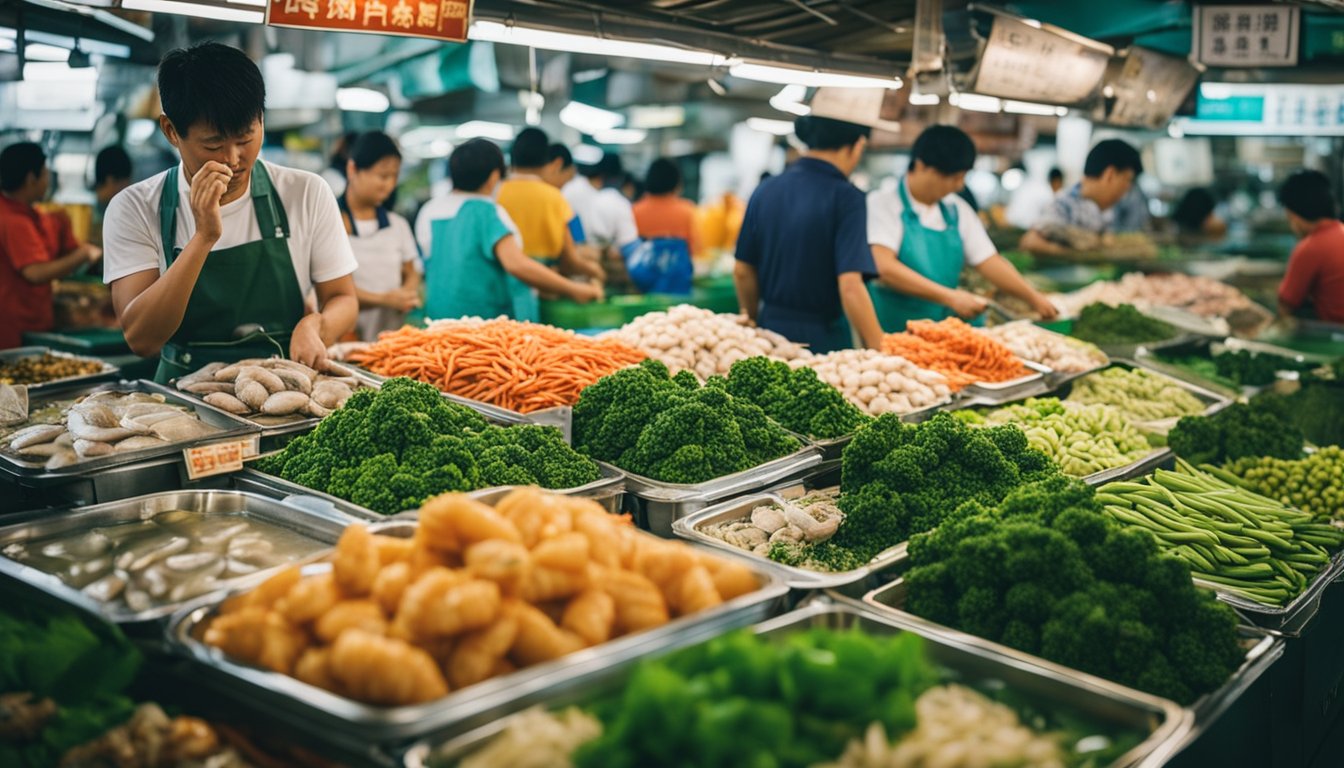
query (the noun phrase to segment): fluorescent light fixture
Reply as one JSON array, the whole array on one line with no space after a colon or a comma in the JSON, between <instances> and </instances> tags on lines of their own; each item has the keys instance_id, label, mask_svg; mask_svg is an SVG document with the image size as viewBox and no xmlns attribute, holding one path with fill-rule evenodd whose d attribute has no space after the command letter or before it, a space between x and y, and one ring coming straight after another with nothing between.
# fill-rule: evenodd
<instances>
[{"instance_id":1,"label":"fluorescent light fixture","mask_svg":"<svg viewBox=\"0 0 1344 768\"><path fill-rule=\"evenodd\" d=\"M586 165L594 165L600 162L605 153L602 150L595 146L587 144L582 144L571 147L571 153L575 163Z\"/></svg>"},{"instance_id":2,"label":"fluorescent light fixture","mask_svg":"<svg viewBox=\"0 0 1344 768\"><path fill-rule=\"evenodd\" d=\"M560 110L559 118L562 123L583 133L591 135L603 131L614 129L624 124L625 118L621 114L575 101L571 101Z\"/></svg>"},{"instance_id":3,"label":"fluorescent light fixture","mask_svg":"<svg viewBox=\"0 0 1344 768\"><path fill-rule=\"evenodd\" d=\"M1004 112L1027 115L1056 116L1064 108L1052 105L1011 100L1004 100L1001 106Z\"/></svg>"},{"instance_id":4,"label":"fluorescent light fixture","mask_svg":"<svg viewBox=\"0 0 1344 768\"><path fill-rule=\"evenodd\" d=\"M133 119L128 122L126 133L126 139L129 144L136 145L142 145L149 141L159 129L159 125L157 121L149 119Z\"/></svg>"},{"instance_id":5,"label":"fluorescent light fixture","mask_svg":"<svg viewBox=\"0 0 1344 768\"><path fill-rule=\"evenodd\" d=\"M778 93L770 99L770 105L777 110L799 116L805 116L811 113L810 107L802 102L807 90L805 86L792 84L786 86Z\"/></svg>"},{"instance_id":6,"label":"fluorescent light fixture","mask_svg":"<svg viewBox=\"0 0 1344 768\"><path fill-rule=\"evenodd\" d=\"M84 52L119 58L130 58L130 46L105 42L88 38L79 38L79 47ZM25 40L30 45L40 43L68 50L73 49L76 42L72 37L47 33L35 30L28 30L25 34ZM5 51L12 52L16 50L14 41L18 35L13 28L0 28L0 52Z\"/></svg>"},{"instance_id":7,"label":"fluorescent light fixture","mask_svg":"<svg viewBox=\"0 0 1344 768\"><path fill-rule=\"evenodd\" d=\"M182 15L226 21L253 23L263 23L265 19L265 11L188 2L179 2L175 0L121 0L121 9Z\"/></svg>"},{"instance_id":8,"label":"fluorescent light fixture","mask_svg":"<svg viewBox=\"0 0 1344 768\"><path fill-rule=\"evenodd\" d=\"M476 138L484 138L499 141L509 141L513 139L515 134L514 127L508 124L486 121L474 120L459 125L455 132L456 139L461 140Z\"/></svg>"},{"instance_id":9,"label":"fluorescent light fixture","mask_svg":"<svg viewBox=\"0 0 1344 768\"><path fill-rule=\"evenodd\" d=\"M684 125L686 116L684 107L680 105L651 105L649 106L634 106L629 108L629 126L638 129L657 129L678 127Z\"/></svg>"},{"instance_id":10,"label":"fluorescent light fixture","mask_svg":"<svg viewBox=\"0 0 1344 768\"><path fill-rule=\"evenodd\" d=\"M938 105L941 101L941 97L937 94L912 93L909 98L909 104L913 106L931 106Z\"/></svg>"},{"instance_id":11,"label":"fluorescent light fixture","mask_svg":"<svg viewBox=\"0 0 1344 768\"><path fill-rule=\"evenodd\" d=\"M25 56L28 61L55 62L64 62L68 61L71 51L68 49L46 44L31 44L25 45Z\"/></svg>"},{"instance_id":12,"label":"fluorescent light fixture","mask_svg":"<svg viewBox=\"0 0 1344 768\"><path fill-rule=\"evenodd\" d=\"M663 45L595 37L509 25L491 21L477 20L471 24L468 37L472 40L517 45L541 49L613 57L619 57L704 66L721 66L728 60L718 54Z\"/></svg>"},{"instance_id":13,"label":"fluorescent light fixture","mask_svg":"<svg viewBox=\"0 0 1344 768\"><path fill-rule=\"evenodd\" d=\"M640 129L623 129L617 128L602 131L594 135L593 139L602 144L622 145L637 144L643 142L647 137L647 131Z\"/></svg>"},{"instance_id":14,"label":"fluorescent light fixture","mask_svg":"<svg viewBox=\"0 0 1344 768\"><path fill-rule=\"evenodd\" d=\"M794 129L794 125L791 121L769 119L756 117L746 119L746 125L753 130L778 136L786 136L792 134Z\"/></svg>"},{"instance_id":15,"label":"fluorescent light fixture","mask_svg":"<svg viewBox=\"0 0 1344 768\"><path fill-rule=\"evenodd\" d=\"M953 93L949 98L949 103L963 110L991 113L997 113L1001 111L1002 103L998 98L979 94L965 93Z\"/></svg>"},{"instance_id":16,"label":"fluorescent light fixture","mask_svg":"<svg viewBox=\"0 0 1344 768\"><path fill-rule=\"evenodd\" d=\"M349 112L358 112L381 113L387 111L390 107L390 98L385 94L372 88L338 88L336 92L336 104L339 109Z\"/></svg>"},{"instance_id":17,"label":"fluorescent light fixture","mask_svg":"<svg viewBox=\"0 0 1344 768\"><path fill-rule=\"evenodd\" d=\"M30 62L25 64L23 75L23 79L28 82L77 83L97 83L97 70L92 68L71 68L64 62Z\"/></svg>"},{"instance_id":18,"label":"fluorescent light fixture","mask_svg":"<svg viewBox=\"0 0 1344 768\"><path fill-rule=\"evenodd\" d=\"M1204 82L1200 84L1200 95L1207 99L1216 100L1229 99L1234 93L1234 89L1231 85L1223 83Z\"/></svg>"},{"instance_id":19,"label":"fluorescent light fixture","mask_svg":"<svg viewBox=\"0 0 1344 768\"><path fill-rule=\"evenodd\" d=\"M884 78L805 70L750 63L736 63L729 67L730 75L737 78L784 85L800 85L810 87L886 88L895 89L901 87L902 83L898 77Z\"/></svg>"},{"instance_id":20,"label":"fluorescent light fixture","mask_svg":"<svg viewBox=\"0 0 1344 768\"><path fill-rule=\"evenodd\" d=\"M712 77L707 79L706 83L712 92L721 97L726 96L728 92L724 85L715 78Z\"/></svg>"}]
</instances>

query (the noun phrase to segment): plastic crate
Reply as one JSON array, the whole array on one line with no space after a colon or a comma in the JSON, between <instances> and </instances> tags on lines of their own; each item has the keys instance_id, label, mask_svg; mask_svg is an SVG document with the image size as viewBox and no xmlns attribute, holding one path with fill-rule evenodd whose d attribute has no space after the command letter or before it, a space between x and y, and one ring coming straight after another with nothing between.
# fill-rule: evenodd
<instances>
[{"instance_id":1,"label":"plastic crate","mask_svg":"<svg viewBox=\"0 0 1344 768\"><path fill-rule=\"evenodd\" d=\"M556 299L540 301L540 318L542 323L565 329L607 329L619 327L625 323L625 315L621 306L610 301L582 304L566 299Z\"/></svg>"}]
</instances>

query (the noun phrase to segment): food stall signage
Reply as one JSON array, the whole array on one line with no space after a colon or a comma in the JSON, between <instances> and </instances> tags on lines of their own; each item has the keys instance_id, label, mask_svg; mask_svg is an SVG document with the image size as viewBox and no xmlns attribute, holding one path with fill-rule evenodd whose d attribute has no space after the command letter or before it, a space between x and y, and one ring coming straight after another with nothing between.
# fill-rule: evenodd
<instances>
[{"instance_id":1,"label":"food stall signage","mask_svg":"<svg viewBox=\"0 0 1344 768\"><path fill-rule=\"evenodd\" d=\"M267 13L267 24L275 26L334 31L384 34L428 38L446 41L466 42L472 9L472 0L270 0Z\"/></svg>"},{"instance_id":2,"label":"food stall signage","mask_svg":"<svg viewBox=\"0 0 1344 768\"><path fill-rule=\"evenodd\" d=\"M1233 67L1294 66L1298 63L1301 16L1300 7L1279 5L1217 5L1213 6L1196 6L1193 26L1195 38L1191 49L1199 62L1210 66Z\"/></svg>"},{"instance_id":3,"label":"food stall signage","mask_svg":"<svg viewBox=\"0 0 1344 768\"><path fill-rule=\"evenodd\" d=\"M1006 15L997 15L976 71L972 92L1001 98L1049 104L1075 104L1088 100L1098 89L1114 51L1111 47L1039 22L1031 22Z\"/></svg>"},{"instance_id":4,"label":"food stall signage","mask_svg":"<svg viewBox=\"0 0 1344 768\"><path fill-rule=\"evenodd\" d=\"M256 457L259 452L258 438L253 436L241 440L193 446L183 450L186 470L190 480L233 472L242 470L244 460Z\"/></svg>"}]
</instances>

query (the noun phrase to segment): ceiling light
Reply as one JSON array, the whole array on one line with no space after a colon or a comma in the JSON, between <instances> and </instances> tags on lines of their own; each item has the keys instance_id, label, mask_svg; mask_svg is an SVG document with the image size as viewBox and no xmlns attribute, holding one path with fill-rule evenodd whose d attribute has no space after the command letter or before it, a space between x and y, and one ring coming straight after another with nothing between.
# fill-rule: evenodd
<instances>
[{"instance_id":1,"label":"ceiling light","mask_svg":"<svg viewBox=\"0 0 1344 768\"><path fill-rule=\"evenodd\" d=\"M726 96L728 92L722 83L712 77L707 79L706 83L712 92L721 97Z\"/></svg>"},{"instance_id":2,"label":"ceiling light","mask_svg":"<svg viewBox=\"0 0 1344 768\"><path fill-rule=\"evenodd\" d=\"M180 1L176 0L121 0L121 9L182 15L226 21L257 23L264 23L266 15L264 11Z\"/></svg>"},{"instance_id":3,"label":"ceiling light","mask_svg":"<svg viewBox=\"0 0 1344 768\"><path fill-rule=\"evenodd\" d=\"M949 98L949 103L963 110L991 113L998 113L1002 107L1002 102L997 98L979 94L965 93L953 93Z\"/></svg>"},{"instance_id":4,"label":"ceiling light","mask_svg":"<svg viewBox=\"0 0 1344 768\"><path fill-rule=\"evenodd\" d=\"M941 101L939 94L912 93L909 98L909 104L913 106L931 106L938 105Z\"/></svg>"},{"instance_id":5,"label":"ceiling light","mask_svg":"<svg viewBox=\"0 0 1344 768\"><path fill-rule=\"evenodd\" d=\"M596 37L501 24L497 22L478 20L471 23L468 37L472 40L517 45L549 50L613 57L620 57L705 66L721 66L728 60L718 54L670 46Z\"/></svg>"},{"instance_id":6,"label":"ceiling light","mask_svg":"<svg viewBox=\"0 0 1344 768\"><path fill-rule=\"evenodd\" d=\"M1020 188L1025 178L1024 172L1018 168L1010 168L1002 174L1001 183L1005 190L1011 192L1015 191Z\"/></svg>"},{"instance_id":7,"label":"ceiling light","mask_svg":"<svg viewBox=\"0 0 1344 768\"><path fill-rule=\"evenodd\" d=\"M601 144L624 145L642 143L647 137L647 131L640 129L610 129L594 134L594 140Z\"/></svg>"},{"instance_id":8,"label":"ceiling light","mask_svg":"<svg viewBox=\"0 0 1344 768\"><path fill-rule=\"evenodd\" d=\"M770 105L777 110L800 116L810 115L811 108L802 102L807 90L805 86L793 84L785 86L780 92L770 99Z\"/></svg>"},{"instance_id":9,"label":"ceiling light","mask_svg":"<svg viewBox=\"0 0 1344 768\"><path fill-rule=\"evenodd\" d=\"M750 63L738 63L730 66L729 73L734 77L755 81L787 85L791 84L812 87L886 88L893 89L901 87L902 83L898 77L884 78L805 70Z\"/></svg>"},{"instance_id":10,"label":"ceiling light","mask_svg":"<svg viewBox=\"0 0 1344 768\"><path fill-rule=\"evenodd\" d=\"M571 148L571 153L575 163L585 165L595 165L602 160L604 153L601 149L595 146L587 144L581 144Z\"/></svg>"},{"instance_id":11,"label":"ceiling light","mask_svg":"<svg viewBox=\"0 0 1344 768\"><path fill-rule=\"evenodd\" d=\"M128 122L126 132L126 141L130 144L138 146L148 142L159 129L159 125L157 121L149 119L133 119Z\"/></svg>"},{"instance_id":12,"label":"ceiling light","mask_svg":"<svg viewBox=\"0 0 1344 768\"><path fill-rule=\"evenodd\" d=\"M794 125L791 121L769 119L756 117L746 119L746 126L753 130L778 136L786 136L792 134L794 129Z\"/></svg>"},{"instance_id":13,"label":"ceiling light","mask_svg":"<svg viewBox=\"0 0 1344 768\"><path fill-rule=\"evenodd\" d=\"M625 122L625 118L621 114L575 101L570 101L560 112L559 117L562 123L583 133L590 135L616 128Z\"/></svg>"},{"instance_id":14,"label":"ceiling light","mask_svg":"<svg viewBox=\"0 0 1344 768\"><path fill-rule=\"evenodd\" d=\"M94 83L97 79L97 71L92 68L84 68L72 69L64 62L32 62L24 64L23 79L30 82L47 82L72 83L81 82Z\"/></svg>"},{"instance_id":15,"label":"ceiling light","mask_svg":"<svg viewBox=\"0 0 1344 768\"><path fill-rule=\"evenodd\" d=\"M511 141L515 135L515 130L512 125L496 122L473 120L458 126L455 132L455 136L459 141L474 138L484 138L499 141Z\"/></svg>"},{"instance_id":16,"label":"ceiling light","mask_svg":"<svg viewBox=\"0 0 1344 768\"><path fill-rule=\"evenodd\" d=\"M25 57L28 61L51 62L67 62L71 53L68 49L51 45L30 43L25 46Z\"/></svg>"},{"instance_id":17,"label":"ceiling light","mask_svg":"<svg viewBox=\"0 0 1344 768\"><path fill-rule=\"evenodd\" d=\"M358 112L381 113L387 111L390 107L390 101L387 95L379 91L366 88L338 88L336 92L336 104L339 109L349 112Z\"/></svg>"},{"instance_id":18,"label":"ceiling light","mask_svg":"<svg viewBox=\"0 0 1344 768\"><path fill-rule=\"evenodd\" d=\"M72 37L47 33L35 30L27 30L24 35L30 49L33 44L41 43L58 48L69 50L77 45L84 52L119 58L129 58L130 54L129 46L85 38L76 39ZM17 36L16 30L9 28L0 28L0 52L6 51L11 52L17 50L14 41ZM25 52L30 59L32 54Z\"/></svg>"},{"instance_id":19,"label":"ceiling light","mask_svg":"<svg viewBox=\"0 0 1344 768\"><path fill-rule=\"evenodd\" d=\"M1011 100L1005 100L1002 104L1002 108L1004 112L1028 115L1055 116L1060 108L1051 105Z\"/></svg>"},{"instance_id":20,"label":"ceiling light","mask_svg":"<svg viewBox=\"0 0 1344 768\"><path fill-rule=\"evenodd\" d=\"M679 127L685 124L685 108L680 105L650 105L648 106L634 106L629 109L629 126L633 128L648 129L658 129Z\"/></svg>"}]
</instances>

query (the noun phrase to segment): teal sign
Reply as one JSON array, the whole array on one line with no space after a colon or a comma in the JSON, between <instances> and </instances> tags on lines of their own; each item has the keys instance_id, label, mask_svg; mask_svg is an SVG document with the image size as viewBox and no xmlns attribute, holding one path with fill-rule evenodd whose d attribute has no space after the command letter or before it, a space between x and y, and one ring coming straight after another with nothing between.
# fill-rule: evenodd
<instances>
[{"instance_id":1,"label":"teal sign","mask_svg":"<svg viewBox=\"0 0 1344 768\"><path fill-rule=\"evenodd\" d=\"M1198 95L1196 106L1196 117L1201 120L1247 122L1263 122L1265 111L1265 97L1261 95L1238 95L1217 99L1206 98L1202 93Z\"/></svg>"}]
</instances>

